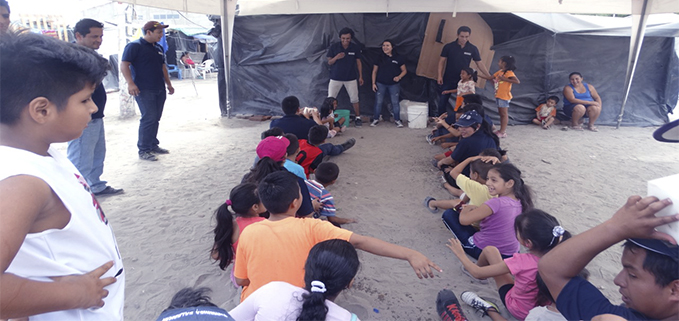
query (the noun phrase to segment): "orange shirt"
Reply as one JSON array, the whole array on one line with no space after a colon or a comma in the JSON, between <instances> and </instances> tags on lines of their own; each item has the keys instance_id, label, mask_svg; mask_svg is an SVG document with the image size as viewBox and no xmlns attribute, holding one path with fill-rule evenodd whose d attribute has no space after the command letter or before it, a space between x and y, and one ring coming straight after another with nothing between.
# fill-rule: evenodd
<instances>
[{"instance_id":1,"label":"orange shirt","mask_svg":"<svg viewBox=\"0 0 679 321\"><path fill-rule=\"evenodd\" d=\"M548 108L546 104L540 104L536 109L537 112L541 112L539 113L542 114L543 114L542 110L544 109L542 108ZM544 117L546 117L550 116L555 117L557 112L556 109L556 107L553 107L549 113L550 114ZM542 116L544 115L540 115Z\"/></svg>"},{"instance_id":2,"label":"orange shirt","mask_svg":"<svg viewBox=\"0 0 679 321\"><path fill-rule=\"evenodd\" d=\"M493 74L495 81L495 91L496 89L495 97L504 100L511 100L513 96L511 94L512 83L504 81L500 81L498 77L503 76L507 78L515 77L514 71L508 70L506 71L500 70Z\"/></svg>"},{"instance_id":3,"label":"orange shirt","mask_svg":"<svg viewBox=\"0 0 679 321\"><path fill-rule=\"evenodd\" d=\"M299 218L292 217L277 221L266 220L249 225L240 236L234 268L234 277L241 279L249 279L250 284L244 287L241 296L241 302L261 286L273 281L281 281L304 288L304 266L310 249L317 243L331 239L349 240L353 232L336 227L329 222L311 218Z\"/></svg>"}]
</instances>

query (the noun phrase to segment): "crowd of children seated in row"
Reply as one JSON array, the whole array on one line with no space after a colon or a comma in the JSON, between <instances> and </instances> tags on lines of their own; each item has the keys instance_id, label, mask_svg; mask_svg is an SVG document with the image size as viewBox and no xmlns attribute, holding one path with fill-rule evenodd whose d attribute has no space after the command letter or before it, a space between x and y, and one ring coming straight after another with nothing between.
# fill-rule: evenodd
<instances>
[{"instance_id":1,"label":"crowd of children seated in row","mask_svg":"<svg viewBox=\"0 0 679 321\"><path fill-rule=\"evenodd\" d=\"M123 320L125 269L106 215L75 167L50 144L78 138L97 109L89 97L108 70L108 62L89 49L40 35L28 34L0 36L0 171L0 267L0 319L63 320ZM448 173L450 187L464 190L470 204L447 209L443 217L454 236L447 245L464 267L458 277L494 278L502 301L513 316L528 319L537 305L558 310L567 320L589 320L610 313L629 320L679 320L679 255L675 240L654 228L679 220L679 215L655 217L656 213L672 203L668 200L633 195L609 220L576 236L570 236L553 216L533 208L531 193L516 166L508 163L499 148L499 141L484 117L482 107L469 104L456 122L441 122L442 128L457 127L461 138L450 155L435 164ZM359 266L356 248L378 255L407 261L420 279L431 277L441 269L421 253L408 248L352 232L312 216L315 212L331 216L332 208L325 186L338 178L339 168L321 163L295 175L285 168L290 156L300 150L295 160L299 163L302 148L289 148L294 139L281 136L266 136L257 146L258 161L217 210L212 255L222 270L234 263L233 282L243 288L240 304L228 313L211 305L202 289L181 291L160 320L230 320L346 320L356 320L357 316L332 302L343 289L350 288ZM626 307L615 305L581 275L586 265L600 252L625 239L621 272L615 279ZM286 116L271 125L293 135L328 156L351 148L356 141L349 140L341 145L325 145L326 126L286 111ZM463 292L460 299L498 320L502 317L497 306L471 292ZM440 297L441 316L461 320L462 314L449 290ZM425 204L432 211L448 206L430 198ZM308 181L307 173L315 171L317 184ZM299 104L289 97L290 106L299 112ZM468 226L479 220L479 229ZM518 253L522 244L528 253Z\"/></svg>"}]
</instances>

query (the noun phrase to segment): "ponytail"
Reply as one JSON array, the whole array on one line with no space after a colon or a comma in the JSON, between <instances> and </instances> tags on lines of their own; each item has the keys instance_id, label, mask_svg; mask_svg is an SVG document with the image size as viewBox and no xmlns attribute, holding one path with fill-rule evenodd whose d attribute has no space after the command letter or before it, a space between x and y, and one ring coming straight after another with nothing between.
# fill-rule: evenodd
<instances>
[{"instance_id":1,"label":"ponytail","mask_svg":"<svg viewBox=\"0 0 679 321\"><path fill-rule=\"evenodd\" d=\"M531 249L538 253L545 254L559 244L571 237L571 233L565 230L559 223L555 217L539 209L528 209L515 218L514 227L516 232L522 239L530 241L532 245Z\"/></svg>"},{"instance_id":2,"label":"ponytail","mask_svg":"<svg viewBox=\"0 0 679 321\"><path fill-rule=\"evenodd\" d=\"M253 183L257 184L269 174L281 170L282 166L282 162L277 162L269 157L265 157L260 159L253 169L242 178L242 183Z\"/></svg>"},{"instance_id":3,"label":"ponytail","mask_svg":"<svg viewBox=\"0 0 679 321\"><path fill-rule=\"evenodd\" d=\"M359 262L356 250L349 242L338 239L333 239L317 243L310 251L305 266L305 289L310 292L302 295L303 302L301 312L296 321L317 320L325 320L328 312L328 308L325 304L325 300L336 297L343 289L347 288L355 276L358 270Z\"/></svg>"},{"instance_id":4,"label":"ponytail","mask_svg":"<svg viewBox=\"0 0 679 321\"><path fill-rule=\"evenodd\" d=\"M474 82L478 82L478 75L477 71L470 67L466 67L461 69L467 73L467 74L471 76L471 78Z\"/></svg>"},{"instance_id":5,"label":"ponytail","mask_svg":"<svg viewBox=\"0 0 679 321\"><path fill-rule=\"evenodd\" d=\"M224 270L233 260L235 253L233 247L233 235L234 231L237 226L234 222L234 214L227 208L230 206L224 203L215 211L215 215L216 225L214 229L214 244L211 252L213 258L219 262L220 269Z\"/></svg>"}]
</instances>

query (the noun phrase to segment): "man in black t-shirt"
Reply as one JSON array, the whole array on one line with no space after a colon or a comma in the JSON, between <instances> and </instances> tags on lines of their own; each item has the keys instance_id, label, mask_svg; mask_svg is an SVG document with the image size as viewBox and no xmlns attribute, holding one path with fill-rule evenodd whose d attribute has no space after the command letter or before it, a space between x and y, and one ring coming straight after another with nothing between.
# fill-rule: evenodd
<instances>
[{"instance_id":1,"label":"man in black t-shirt","mask_svg":"<svg viewBox=\"0 0 679 321\"><path fill-rule=\"evenodd\" d=\"M457 88L457 85L460 80L460 74L462 69L470 66L471 61L474 61L479 71L486 76L491 77L485 65L481 63L481 58L477 47L468 41L472 30L466 26L461 26L457 31L458 38L453 42L446 44L442 50L438 66L438 75L437 82L441 87L439 92ZM445 114L450 94L441 94L438 106L438 115Z\"/></svg>"},{"instance_id":2,"label":"man in black t-shirt","mask_svg":"<svg viewBox=\"0 0 679 321\"><path fill-rule=\"evenodd\" d=\"M548 252L539 260L539 272L556 303L557 310L568 320L589 320L598 315L613 314L629 320L679 320L679 248L672 236L655 230L656 227L679 220L679 215L662 216L656 217L655 214L672 203L669 199L662 200L652 197L632 196L610 219L599 225L571 238ZM624 306L612 304L595 286L577 275L596 255L622 240L626 240L621 260L622 269L613 281L619 288Z\"/></svg>"},{"instance_id":3,"label":"man in black t-shirt","mask_svg":"<svg viewBox=\"0 0 679 321\"><path fill-rule=\"evenodd\" d=\"M69 142L67 150L67 155L69 159L76 167L86 180L92 191L95 195L112 195L122 193L124 189L119 189L108 186L106 181L99 179L103 172L106 149L104 124L103 120L104 114L104 110L107 100L106 91L102 83L99 83L92 95L92 99L99 110L91 115L92 118L80 137ZM75 25L74 30L77 44L94 50L98 50L102 42L104 24L95 20L86 18L81 20Z\"/></svg>"},{"instance_id":4,"label":"man in black t-shirt","mask_svg":"<svg viewBox=\"0 0 679 321\"><path fill-rule=\"evenodd\" d=\"M349 28L344 28L339 31L340 42L332 44L329 48L327 53L328 63L330 66L330 80L328 88L328 96L336 98L341 88L344 86L348 93L356 115L355 127L361 127L362 123L360 116L358 87L363 85L364 81L362 75L361 50L358 45L351 42L354 34L353 30ZM356 82L358 78L358 86Z\"/></svg>"}]
</instances>

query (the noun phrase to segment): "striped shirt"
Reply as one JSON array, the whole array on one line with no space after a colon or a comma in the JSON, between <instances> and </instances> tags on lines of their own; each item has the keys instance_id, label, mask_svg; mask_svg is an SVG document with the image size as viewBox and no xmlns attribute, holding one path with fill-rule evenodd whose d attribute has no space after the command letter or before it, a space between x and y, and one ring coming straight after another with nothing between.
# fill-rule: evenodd
<instances>
[{"instance_id":1,"label":"striped shirt","mask_svg":"<svg viewBox=\"0 0 679 321\"><path fill-rule=\"evenodd\" d=\"M309 192L311 198L320 201L322 205L319 214L323 216L335 216L336 209L333 197L331 193L325 189L323 185L314 180L306 180Z\"/></svg>"}]
</instances>

